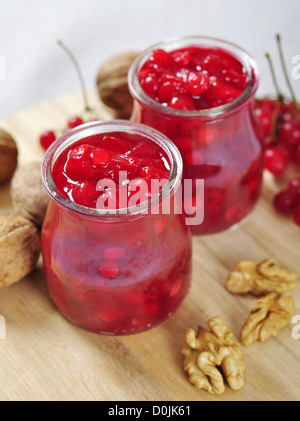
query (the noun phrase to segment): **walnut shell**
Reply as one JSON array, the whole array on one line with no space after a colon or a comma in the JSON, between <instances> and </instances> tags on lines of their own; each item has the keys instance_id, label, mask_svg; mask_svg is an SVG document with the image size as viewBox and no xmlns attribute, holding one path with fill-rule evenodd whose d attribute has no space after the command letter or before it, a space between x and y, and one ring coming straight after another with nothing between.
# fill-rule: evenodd
<instances>
[{"instance_id":1,"label":"walnut shell","mask_svg":"<svg viewBox=\"0 0 300 421\"><path fill-rule=\"evenodd\" d=\"M34 268L40 255L40 238L39 231L33 223L19 215L1 215L0 220L0 288L7 286L20 280L29 274Z\"/></svg>"},{"instance_id":2,"label":"walnut shell","mask_svg":"<svg viewBox=\"0 0 300 421\"><path fill-rule=\"evenodd\" d=\"M12 179L11 186L11 196L13 208L16 213L21 215L33 222L39 227L41 227L46 213L48 202L48 196L42 183L40 174L41 168L41 162L30 162L19 167L16 171Z\"/></svg>"},{"instance_id":3,"label":"walnut shell","mask_svg":"<svg viewBox=\"0 0 300 421\"><path fill-rule=\"evenodd\" d=\"M15 171L17 165L18 151L16 143L10 134L0 128L0 183L5 183L11 179Z\"/></svg>"},{"instance_id":4,"label":"walnut shell","mask_svg":"<svg viewBox=\"0 0 300 421\"><path fill-rule=\"evenodd\" d=\"M132 63L139 53L134 51L129 51L114 55L100 67L97 77L97 81L98 93L102 102L113 110L116 118L125 119L130 119L133 107L133 100L128 87L128 81L127 77L128 71Z\"/></svg>"}]
</instances>

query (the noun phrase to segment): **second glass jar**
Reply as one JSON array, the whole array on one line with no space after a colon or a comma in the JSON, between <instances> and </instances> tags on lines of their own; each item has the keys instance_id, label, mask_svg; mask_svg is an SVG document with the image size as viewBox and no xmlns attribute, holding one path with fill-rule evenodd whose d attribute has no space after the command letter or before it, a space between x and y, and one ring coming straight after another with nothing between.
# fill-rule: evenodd
<instances>
[{"instance_id":1,"label":"second glass jar","mask_svg":"<svg viewBox=\"0 0 300 421\"><path fill-rule=\"evenodd\" d=\"M215 233L229 229L240 223L250 212L256 203L260 193L263 167L262 156L262 132L253 110L254 96L258 87L258 74L255 62L248 53L236 45L217 39L201 37L187 37L168 40L152 46L139 55L130 68L128 78L130 91L134 99L134 106L131 120L145 124L160 131L173 141L180 151L183 159L183 180L191 179L194 184L192 189L184 188L183 201L183 209L188 211L191 206L203 207L204 220L200 223L191 227L193 235L202 235ZM230 102L220 106L195 111L175 109L161 104L148 96L143 89L139 81L139 73L153 50L159 49L169 52L179 49L189 48L195 46L217 49L227 52L241 63L248 80L246 88L237 98ZM196 203L196 181L200 179L204 180L204 201Z\"/></svg>"}]
</instances>

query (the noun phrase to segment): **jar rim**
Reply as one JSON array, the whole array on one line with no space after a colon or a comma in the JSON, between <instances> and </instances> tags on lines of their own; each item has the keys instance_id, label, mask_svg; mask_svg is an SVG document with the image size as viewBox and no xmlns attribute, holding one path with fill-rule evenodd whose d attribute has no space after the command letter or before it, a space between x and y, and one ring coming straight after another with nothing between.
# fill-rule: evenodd
<instances>
[{"instance_id":1,"label":"jar rim","mask_svg":"<svg viewBox=\"0 0 300 421\"><path fill-rule=\"evenodd\" d=\"M56 201L59 205L72 211L78 213L88 216L100 218L109 218L135 216L145 214L149 208L159 204L163 200L175 192L179 186L182 176L183 165L181 156L179 150L172 141L160 132L141 123L117 119L119 120L108 120L88 122L68 131L61 136L46 150L41 167L41 176L42 182L49 196ZM103 210L99 209L86 207L78 204L68 199L60 192L55 183L52 176L52 171L53 165L62 152L69 146L80 141L87 137L99 134L112 133L119 133L128 133L141 135L157 143L166 153L170 161L171 167L168 181L157 194L153 196L147 201L142 202L141 204L125 208L115 209L107 209Z\"/></svg>"},{"instance_id":2,"label":"jar rim","mask_svg":"<svg viewBox=\"0 0 300 421\"><path fill-rule=\"evenodd\" d=\"M217 38L205 36L185 36L181 37L176 37L168 38L160 42L154 44L143 51L138 55L131 65L128 72L128 86L132 96L139 101L158 112L171 116L190 117L214 117L236 109L245 103L248 99L254 95L257 90L259 82L259 74L255 60L248 52L236 44ZM243 92L234 100L226 104L216 107L200 110L191 111L179 110L164 106L148 96L142 88L138 79L138 72L152 51L158 48L169 48L169 51L186 46L194 46L192 45L220 47L234 55L242 64L247 66L247 73L249 77L249 83Z\"/></svg>"}]
</instances>

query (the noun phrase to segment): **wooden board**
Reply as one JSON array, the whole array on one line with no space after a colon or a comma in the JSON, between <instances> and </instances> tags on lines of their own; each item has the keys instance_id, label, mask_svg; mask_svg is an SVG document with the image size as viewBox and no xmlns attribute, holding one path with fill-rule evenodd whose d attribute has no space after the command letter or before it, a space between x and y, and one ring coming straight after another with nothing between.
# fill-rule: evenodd
<instances>
[{"instance_id":1,"label":"wooden board","mask_svg":"<svg viewBox=\"0 0 300 421\"><path fill-rule=\"evenodd\" d=\"M23 280L0 291L0 314L6 318L6 339L0 339L0 400L47 400L150 401L217 401L221 400L254 401L268 400L275 401L300 400L300 341L292 338L292 323L265 344L256 343L247 348L241 347L247 368L245 375L245 385L240 391L234 392L227 387L223 395L217 396L195 389L189 382L183 367L183 357L181 353L186 329L200 325L206 326L207 319L219 315L224 317L236 338L256 299L251 296L239 297L231 295L224 286L227 275L239 260L272 257L281 264L292 270L299 271L300 231L291 221L275 213L271 203L273 195L280 187L270 175L266 175L263 192L260 201L244 225L234 231L193 239L194 252L192 285L188 295L179 309L168 321L149 331L139 334L121 337L110 337L89 333L67 322L51 302L45 284L41 259L33 273ZM63 127L68 116L81 111L81 95L77 94L48 102L18 113L0 124L2 128L7 129L16 139L20 153L19 160L20 164L36 159L41 159L43 154L38 142L39 133L44 129ZM0 212L8 212L10 208L9 185L0 187ZM103 118L110 118L110 113L100 104L95 92L90 92L90 104L95 105ZM291 293L296 303L296 314L300 314L300 293L299 288Z\"/></svg>"}]
</instances>

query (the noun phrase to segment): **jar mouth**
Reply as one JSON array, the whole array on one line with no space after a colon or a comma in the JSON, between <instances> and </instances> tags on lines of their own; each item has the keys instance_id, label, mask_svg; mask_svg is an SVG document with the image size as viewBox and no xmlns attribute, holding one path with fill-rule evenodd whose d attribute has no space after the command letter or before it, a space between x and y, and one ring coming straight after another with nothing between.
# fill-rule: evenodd
<instances>
[{"instance_id":1,"label":"jar mouth","mask_svg":"<svg viewBox=\"0 0 300 421\"><path fill-rule=\"evenodd\" d=\"M142 52L134 61L130 67L128 74L128 85L132 96L139 101L157 111L171 116L192 117L215 117L226 112L234 110L246 102L249 98L253 96L257 90L259 81L259 75L256 63L252 56L245 50L233 43L217 38L201 36L188 36L184 37L176 37L170 38L158 43L154 44ZM161 48L168 52L176 49L195 45L202 46L220 47L229 52L242 63L246 70L249 81L247 86L240 96L231 102L220 106L206 109L192 111L180 110L164 106L151 98L145 93L139 82L138 75L141 68L147 59L150 53L155 49Z\"/></svg>"},{"instance_id":2,"label":"jar mouth","mask_svg":"<svg viewBox=\"0 0 300 421\"><path fill-rule=\"evenodd\" d=\"M156 130L149 127L143 124L122 120L106 120L85 123L67 132L57 139L46 151L41 166L41 176L43 184L49 196L53 199L60 205L76 213L103 218L108 217L122 217L130 215L138 215L147 214L149 209L152 209L168 196L175 193L181 181L183 165L180 153L176 146L167 137ZM85 207L74 202L64 196L57 187L53 179L52 174L53 165L62 152L68 147L88 137L99 134L114 133L123 133L142 136L154 142L161 147L168 157L170 161L170 173L168 181L157 194L153 195L148 201L145 201L138 205L117 209L101 209Z\"/></svg>"}]
</instances>

